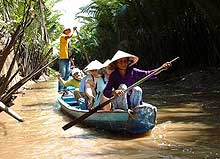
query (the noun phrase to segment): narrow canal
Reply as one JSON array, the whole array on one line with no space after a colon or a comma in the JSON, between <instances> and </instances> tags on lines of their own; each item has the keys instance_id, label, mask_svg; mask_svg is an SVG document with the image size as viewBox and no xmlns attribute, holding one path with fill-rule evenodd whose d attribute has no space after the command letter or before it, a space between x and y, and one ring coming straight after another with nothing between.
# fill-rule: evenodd
<instances>
[{"instance_id":1,"label":"narrow canal","mask_svg":"<svg viewBox=\"0 0 220 159\"><path fill-rule=\"evenodd\" d=\"M204 92L184 90L166 86L162 87L155 85L151 87L147 85L144 86L144 99L158 107L158 112L157 125L149 135L141 136L132 136L119 134L115 134L107 132L84 127L77 125L66 131L62 131L62 126L72 120L59 111L59 105L56 100L56 81L52 81L40 82L31 86L32 89L26 91L24 95L19 94L12 109L24 118L25 122L20 123L3 112L0 115L0 159L72 159L105 159L123 159L127 158L132 159L163 158L167 159L178 158L184 159L199 158L220 158L220 120L219 113L214 109L208 109L209 105L217 104L213 101L219 100L219 91Z\"/></svg>"}]
</instances>

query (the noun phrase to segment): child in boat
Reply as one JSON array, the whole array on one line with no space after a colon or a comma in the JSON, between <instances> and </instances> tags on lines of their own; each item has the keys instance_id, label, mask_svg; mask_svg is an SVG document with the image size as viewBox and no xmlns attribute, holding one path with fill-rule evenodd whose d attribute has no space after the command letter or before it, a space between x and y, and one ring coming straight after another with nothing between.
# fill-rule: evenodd
<instances>
[{"instance_id":1,"label":"child in boat","mask_svg":"<svg viewBox=\"0 0 220 159\"><path fill-rule=\"evenodd\" d=\"M79 97L77 98L84 97L86 100L86 104L87 102L88 109L91 109L94 105L94 107L97 106L107 100L108 99L103 96L103 91L108 81L109 76L113 70L113 67L109 65L111 63L110 60L106 60L104 64L103 64L97 60L95 60L86 66L84 70L88 75L84 77L81 81L80 87L79 91L81 96L77 95ZM111 109L111 105L109 104L102 108L104 110L109 110Z\"/></svg>"},{"instance_id":2,"label":"child in boat","mask_svg":"<svg viewBox=\"0 0 220 159\"><path fill-rule=\"evenodd\" d=\"M60 83L66 87L68 86L72 86L75 87L76 90L79 89L80 85L80 83L84 75L82 71L83 70L81 70L78 68L73 68L71 75L72 73L72 79L66 80L68 81L63 80L60 73L57 74L57 77Z\"/></svg>"},{"instance_id":3,"label":"child in boat","mask_svg":"<svg viewBox=\"0 0 220 159\"><path fill-rule=\"evenodd\" d=\"M118 96L112 102L113 108L116 109L122 109L126 110L131 108L131 109L138 105L142 104L142 89L138 86L133 87L132 90L131 90L126 93L123 91L125 90L130 86L142 78L143 78L152 72L154 70L142 70L132 67L135 63L136 64L139 58L138 57L119 50L116 53L113 57L111 61L115 66L115 71L110 75L109 80L104 90L104 96L108 98L109 98L113 96ZM172 63L168 62L163 64L164 68L166 69L170 67Z\"/></svg>"},{"instance_id":4,"label":"child in boat","mask_svg":"<svg viewBox=\"0 0 220 159\"><path fill-rule=\"evenodd\" d=\"M91 109L93 107L94 101L96 94L96 90L95 92L96 87L96 83L98 78L102 76L98 73L98 71L101 67L102 69L103 64L97 60L95 60L90 63L83 69L87 74L82 80L81 84L80 82L80 87L79 91L83 98L85 98L88 109Z\"/></svg>"},{"instance_id":5,"label":"child in boat","mask_svg":"<svg viewBox=\"0 0 220 159\"><path fill-rule=\"evenodd\" d=\"M97 79L96 87L95 92L96 90L96 95L94 101L94 107L98 106L99 105L108 100L108 98L107 98L103 95L103 91L107 84L109 79L110 74L114 71L114 66L109 64L112 62L108 59L109 60L106 60L103 64L102 68L97 71L101 74L101 75L102 76ZM107 104L106 106L102 107L102 110L106 110L107 111L111 110L111 103Z\"/></svg>"}]
</instances>

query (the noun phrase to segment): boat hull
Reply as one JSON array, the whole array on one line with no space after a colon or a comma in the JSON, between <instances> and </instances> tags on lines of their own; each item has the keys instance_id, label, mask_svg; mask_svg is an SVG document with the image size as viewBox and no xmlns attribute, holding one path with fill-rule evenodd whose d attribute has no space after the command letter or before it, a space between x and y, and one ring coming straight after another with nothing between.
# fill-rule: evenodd
<instances>
[{"instance_id":1,"label":"boat hull","mask_svg":"<svg viewBox=\"0 0 220 159\"><path fill-rule=\"evenodd\" d=\"M83 121L83 124L85 124L88 126L112 131L116 131L125 132L133 134L139 134L144 133L153 129L155 125L156 115L156 111L157 113L156 107L146 103L143 103L145 104L136 107L131 111L133 112L120 110L109 111L99 110L95 113L90 116ZM59 102L61 106L61 110L68 114L69 115L74 118L77 118L90 111L88 110L82 110L73 96L64 96L62 97L58 97L58 102Z\"/></svg>"}]
</instances>

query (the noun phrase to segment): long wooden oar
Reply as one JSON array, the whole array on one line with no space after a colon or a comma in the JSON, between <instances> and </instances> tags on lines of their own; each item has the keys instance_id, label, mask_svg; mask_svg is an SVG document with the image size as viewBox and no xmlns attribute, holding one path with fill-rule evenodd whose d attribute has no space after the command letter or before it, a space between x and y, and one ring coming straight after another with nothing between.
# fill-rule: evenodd
<instances>
[{"instance_id":1,"label":"long wooden oar","mask_svg":"<svg viewBox=\"0 0 220 159\"><path fill-rule=\"evenodd\" d=\"M92 109L87 113L86 113L70 122L62 127L64 131L65 130L66 130L78 123L85 119L96 112L103 107L109 103L116 98L118 97L116 96L114 96L112 97L108 100L101 104L96 107L95 107ZM156 69L151 73L138 81L127 88L125 91L126 92L130 91L133 87L137 86L142 83L146 80L157 74L158 74L164 70L165 70L164 66L162 64L162 66ZM178 59L180 58L178 57L176 57L176 58L170 61L170 63L171 63L177 60Z\"/></svg>"},{"instance_id":2,"label":"long wooden oar","mask_svg":"<svg viewBox=\"0 0 220 159\"><path fill-rule=\"evenodd\" d=\"M9 108L3 103L0 101L0 110L4 111L11 116L20 122L23 122L24 121L21 116L19 116L16 112Z\"/></svg>"}]
</instances>

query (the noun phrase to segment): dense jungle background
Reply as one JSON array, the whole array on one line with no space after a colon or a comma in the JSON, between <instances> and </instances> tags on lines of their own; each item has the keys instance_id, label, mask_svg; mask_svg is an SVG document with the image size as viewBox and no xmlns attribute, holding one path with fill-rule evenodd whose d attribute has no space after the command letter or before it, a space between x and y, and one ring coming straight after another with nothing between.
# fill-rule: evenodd
<instances>
[{"instance_id":1,"label":"dense jungle background","mask_svg":"<svg viewBox=\"0 0 220 159\"><path fill-rule=\"evenodd\" d=\"M72 39L71 44L71 51L76 61L76 65L82 68L91 60L97 59L103 62L110 57L119 49L136 55L140 58L137 67L149 69L157 67L179 55L180 60L166 74L162 74L162 80L169 81L182 81L181 85L186 86L195 86L199 88L203 87L219 86L220 76L219 70L220 60L220 13L220 0L214 0L207 1L203 0L181 0L183 1L170 0L166 1L160 0L92 0L90 4L81 8L81 11L75 16L83 25ZM48 73L46 67L50 65L53 69L57 69L57 51L53 51L59 49L59 38L64 28L59 22L60 13L52 10L53 5L60 0L0 0L0 60L0 101L8 106L13 105L14 95L20 87L30 80L36 80L44 73Z\"/></svg>"}]
</instances>

